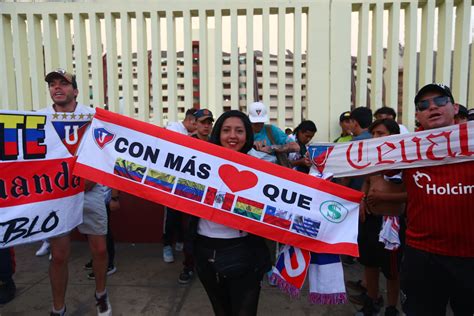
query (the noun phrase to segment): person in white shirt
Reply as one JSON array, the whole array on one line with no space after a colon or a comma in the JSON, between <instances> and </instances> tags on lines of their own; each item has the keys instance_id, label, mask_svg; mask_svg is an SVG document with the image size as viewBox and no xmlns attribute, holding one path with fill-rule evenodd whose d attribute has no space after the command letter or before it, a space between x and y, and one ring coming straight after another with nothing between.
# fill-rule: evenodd
<instances>
[{"instance_id":1,"label":"person in white shirt","mask_svg":"<svg viewBox=\"0 0 474 316\"><path fill-rule=\"evenodd\" d=\"M194 230L196 242L194 252L196 260L196 269L198 276L204 287L211 302L215 315L256 315L263 274L271 267L269 251L263 238L207 220L195 218L194 225L190 223L190 230ZM253 134L251 124L247 116L242 112L235 110L224 112L217 120L211 134L210 142L228 149L246 154L253 147Z\"/></svg>"},{"instance_id":2,"label":"person in white shirt","mask_svg":"<svg viewBox=\"0 0 474 316\"><path fill-rule=\"evenodd\" d=\"M190 135L194 133L196 131L197 127L196 119L194 115L193 115L196 111L196 109L192 108L186 111L184 121L170 122L167 124L166 129L170 130L186 135Z\"/></svg>"},{"instance_id":3,"label":"person in white shirt","mask_svg":"<svg viewBox=\"0 0 474 316\"><path fill-rule=\"evenodd\" d=\"M107 226L105 203L103 199L100 186L90 181L86 181L85 188L86 194L84 206L84 222L77 227L81 233L87 234L90 248L94 262L93 270L95 275L96 290L95 295L98 316L110 316L112 312L106 288L107 255L105 237ZM95 112L93 108L80 104L76 100L78 94L77 83L74 75L62 69L56 69L46 75L45 80L48 84L50 95L53 102L51 106L41 110L38 112L55 114L59 113L72 113L79 116L92 118ZM70 253L70 237L69 232L49 239L52 257L49 272L53 298L52 316L62 316L66 313L65 297L68 279L68 264ZM95 192L98 192L100 203L94 203ZM77 146L80 139L75 134L73 140ZM71 138L68 143L72 143Z\"/></svg>"}]
</instances>

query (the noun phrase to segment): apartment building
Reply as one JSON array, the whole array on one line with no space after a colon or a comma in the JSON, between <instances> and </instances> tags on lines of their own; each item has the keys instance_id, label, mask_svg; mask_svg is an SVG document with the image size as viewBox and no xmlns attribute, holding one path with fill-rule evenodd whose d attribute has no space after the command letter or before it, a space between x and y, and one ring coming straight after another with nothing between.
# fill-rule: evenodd
<instances>
[{"instance_id":1,"label":"apartment building","mask_svg":"<svg viewBox=\"0 0 474 316\"><path fill-rule=\"evenodd\" d=\"M208 107L206 104L202 104L200 96L199 41L192 41L192 48L192 92L193 100L189 103L185 98L185 68L184 53L180 51L176 53L176 70L169 69L167 51L162 51L160 65L161 77L159 81L161 89L161 98L164 124L166 124L169 104L168 98L170 89L174 89L169 84L168 77L169 71L175 71L176 77L176 102L175 106L178 114L178 119L182 119L185 111L191 106L195 108ZM246 112L247 105L255 100L263 100L263 57L261 51L254 51L254 59L248 63L245 53L239 53L238 63L239 105L240 110ZM292 52L287 50L284 69L285 73L284 100L286 111L285 126L280 127L295 127L300 122L293 122L293 105L299 103L303 103L303 114L306 108L305 102L306 98L306 55L302 56L301 74L302 72L301 100L295 100L293 90L293 75L294 65ZM278 56L270 54L269 66L270 116L272 122L276 123L278 100ZM230 54L222 51L222 102L224 111L231 109L231 75L232 67ZM132 78L134 107L138 112L138 96L137 61L135 52L132 56ZM153 61L149 50L148 55L148 76L150 111L151 116L155 115L152 108L153 98L152 87L157 81L153 76L151 69ZM123 94L122 63L120 56L118 56L117 75L120 98ZM108 102L107 86L106 55L104 54L103 59L105 104ZM249 67L253 67L254 78L252 87L247 87L247 71ZM252 100L247 100L247 89L251 89ZM88 77L91 78L91 72ZM89 90L92 91L92 85ZM208 70L212 71L213 67Z\"/></svg>"}]
</instances>

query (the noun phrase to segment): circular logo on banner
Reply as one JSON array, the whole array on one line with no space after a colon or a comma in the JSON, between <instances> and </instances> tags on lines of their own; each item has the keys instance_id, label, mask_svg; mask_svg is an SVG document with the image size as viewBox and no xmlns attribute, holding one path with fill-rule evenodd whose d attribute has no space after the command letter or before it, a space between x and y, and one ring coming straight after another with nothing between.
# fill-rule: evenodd
<instances>
[{"instance_id":1,"label":"circular logo on banner","mask_svg":"<svg viewBox=\"0 0 474 316\"><path fill-rule=\"evenodd\" d=\"M346 218L348 214L348 210L340 203L336 201L324 201L320 206L320 212L324 218L331 222L336 223L341 223Z\"/></svg>"}]
</instances>

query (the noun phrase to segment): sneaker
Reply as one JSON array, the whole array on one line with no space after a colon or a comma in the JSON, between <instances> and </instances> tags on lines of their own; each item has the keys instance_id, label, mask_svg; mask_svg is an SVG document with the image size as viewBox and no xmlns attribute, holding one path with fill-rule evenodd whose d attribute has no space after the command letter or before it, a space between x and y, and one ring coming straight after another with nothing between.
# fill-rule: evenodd
<instances>
[{"instance_id":1,"label":"sneaker","mask_svg":"<svg viewBox=\"0 0 474 316\"><path fill-rule=\"evenodd\" d=\"M92 270L93 268L93 266L92 259L83 266L84 270Z\"/></svg>"},{"instance_id":2,"label":"sneaker","mask_svg":"<svg viewBox=\"0 0 474 316\"><path fill-rule=\"evenodd\" d=\"M354 295L350 295L348 296L348 300L352 303L358 305L363 306L368 299L369 301L369 298L367 294L366 293L362 293L360 294Z\"/></svg>"},{"instance_id":3,"label":"sneaker","mask_svg":"<svg viewBox=\"0 0 474 316\"><path fill-rule=\"evenodd\" d=\"M45 241L44 240L41 246L37 251L35 254L35 255L39 257L44 256L48 254L49 254L50 250L50 246L49 242Z\"/></svg>"},{"instance_id":4,"label":"sneaker","mask_svg":"<svg viewBox=\"0 0 474 316\"><path fill-rule=\"evenodd\" d=\"M107 269L107 276L109 276L113 274L117 271L116 267L113 265L114 266L109 266ZM95 280L95 276L93 272L92 272L88 274L88 279L91 280Z\"/></svg>"},{"instance_id":5,"label":"sneaker","mask_svg":"<svg viewBox=\"0 0 474 316\"><path fill-rule=\"evenodd\" d=\"M96 297L96 301L97 315L100 316L111 316L112 314L112 310L111 305L109 301L107 293L98 298Z\"/></svg>"},{"instance_id":6,"label":"sneaker","mask_svg":"<svg viewBox=\"0 0 474 316\"><path fill-rule=\"evenodd\" d=\"M0 281L0 304L5 304L11 301L15 296L16 290L16 286L13 280L11 278L7 281Z\"/></svg>"},{"instance_id":7,"label":"sneaker","mask_svg":"<svg viewBox=\"0 0 474 316\"><path fill-rule=\"evenodd\" d=\"M176 242L175 246L175 250L179 252L183 251L184 245L184 243L182 242Z\"/></svg>"},{"instance_id":8,"label":"sneaker","mask_svg":"<svg viewBox=\"0 0 474 316\"><path fill-rule=\"evenodd\" d=\"M64 306L64 310L60 313L53 312L53 311L50 312L50 316L64 316L66 313L66 306Z\"/></svg>"},{"instance_id":9,"label":"sneaker","mask_svg":"<svg viewBox=\"0 0 474 316\"><path fill-rule=\"evenodd\" d=\"M379 299L377 300L368 299L363 306L359 311L355 313L355 316L379 316L380 314L381 307L384 303L380 304Z\"/></svg>"},{"instance_id":10,"label":"sneaker","mask_svg":"<svg viewBox=\"0 0 474 316\"><path fill-rule=\"evenodd\" d=\"M350 280L345 283L347 287L355 291L362 293L366 293L367 291L366 287L362 285L363 280L359 280L355 281Z\"/></svg>"},{"instance_id":11,"label":"sneaker","mask_svg":"<svg viewBox=\"0 0 474 316\"><path fill-rule=\"evenodd\" d=\"M113 274L117 271L117 267L116 269L115 265L110 265L109 267L108 265L107 274L109 276Z\"/></svg>"},{"instance_id":12,"label":"sneaker","mask_svg":"<svg viewBox=\"0 0 474 316\"><path fill-rule=\"evenodd\" d=\"M188 284L192 281L193 277L193 271L191 271L183 270L180 274L178 278L178 283L183 285Z\"/></svg>"},{"instance_id":13,"label":"sneaker","mask_svg":"<svg viewBox=\"0 0 474 316\"><path fill-rule=\"evenodd\" d=\"M387 306L385 309L385 316L399 316L400 313L399 312L395 306Z\"/></svg>"},{"instance_id":14,"label":"sneaker","mask_svg":"<svg viewBox=\"0 0 474 316\"><path fill-rule=\"evenodd\" d=\"M163 247L163 258L164 262L169 263L175 262L174 261L174 259L172 247L168 245Z\"/></svg>"}]
</instances>

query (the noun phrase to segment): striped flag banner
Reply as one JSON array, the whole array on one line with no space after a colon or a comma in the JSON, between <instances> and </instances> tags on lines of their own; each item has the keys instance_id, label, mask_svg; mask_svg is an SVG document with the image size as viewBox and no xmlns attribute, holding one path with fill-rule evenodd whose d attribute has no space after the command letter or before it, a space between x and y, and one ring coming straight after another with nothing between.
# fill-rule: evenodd
<instances>
[{"instance_id":1,"label":"striped flag banner","mask_svg":"<svg viewBox=\"0 0 474 316\"><path fill-rule=\"evenodd\" d=\"M223 191L217 191L217 189L210 187L208 187L204 203L210 205L211 205L215 208L221 209L223 210L230 211L232 207L234 201L235 195L231 193Z\"/></svg>"},{"instance_id":2,"label":"striped flag banner","mask_svg":"<svg viewBox=\"0 0 474 316\"><path fill-rule=\"evenodd\" d=\"M146 167L130 161L128 161L122 158L117 158L117 159L114 166L114 174L132 180L132 181L141 182L144 176L146 169Z\"/></svg>"},{"instance_id":3,"label":"striped flag banner","mask_svg":"<svg viewBox=\"0 0 474 316\"><path fill-rule=\"evenodd\" d=\"M248 199L241 197L240 196L237 200L234 210L234 213L242 215L252 219L260 221L263 212L264 204Z\"/></svg>"},{"instance_id":4,"label":"striped flag banner","mask_svg":"<svg viewBox=\"0 0 474 316\"><path fill-rule=\"evenodd\" d=\"M313 164L312 169L316 175L330 175L334 177L356 176L372 173L383 170L388 170L467 162L474 160L474 120L441 128L405 134L400 134L379 138L342 143L329 143L311 144L308 149L309 154Z\"/></svg>"},{"instance_id":5,"label":"striped flag banner","mask_svg":"<svg viewBox=\"0 0 474 316\"><path fill-rule=\"evenodd\" d=\"M146 184L165 191L170 192L172 191L175 181L176 177L168 174L151 169L150 169L144 183Z\"/></svg>"},{"instance_id":6,"label":"striped flag banner","mask_svg":"<svg viewBox=\"0 0 474 316\"><path fill-rule=\"evenodd\" d=\"M362 193L240 153L104 110L98 109L90 129L85 135L79 150L78 158L74 171L75 175L121 190L187 213L244 231L315 252L358 255L357 238L358 208Z\"/></svg>"},{"instance_id":7,"label":"striped flag banner","mask_svg":"<svg viewBox=\"0 0 474 316\"><path fill-rule=\"evenodd\" d=\"M69 232L82 222L84 191L83 181L72 174L76 159L74 155L82 137L90 123L92 116L85 120L86 115L79 116L80 109L75 113L65 113L61 115L45 113L20 111L5 111L1 110L0 116L0 248L4 248L46 239Z\"/></svg>"},{"instance_id":8,"label":"striped flag banner","mask_svg":"<svg viewBox=\"0 0 474 316\"><path fill-rule=\"evenodd\" d=\"M289 229L291 225L292 219L292 215L289 211L281 209L277 209L276 207L269 205L267 205L263 221L266 223L287 229Z\"/></svg>"}]
</instances>

